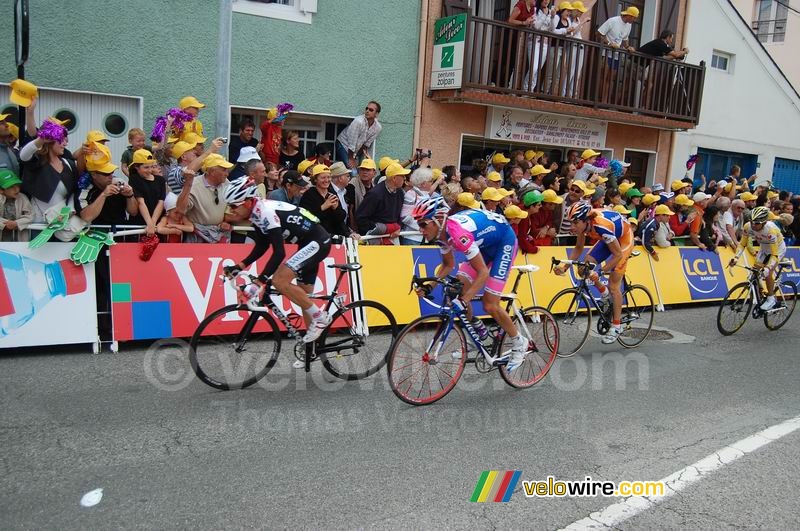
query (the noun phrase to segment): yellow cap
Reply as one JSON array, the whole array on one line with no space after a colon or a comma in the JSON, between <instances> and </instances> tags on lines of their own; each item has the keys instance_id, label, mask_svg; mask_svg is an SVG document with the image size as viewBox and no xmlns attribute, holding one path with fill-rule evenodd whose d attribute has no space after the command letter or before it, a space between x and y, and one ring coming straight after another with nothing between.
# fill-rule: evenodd
<instances>
[{"instance_id":1,"label":"yellow cap","mask_svg":"<svg viewBox=\"0 0 800 531\"><path fill-rule=\"evenodd\" d=\"M622 195L626 195L627 191L634 187L635 186L631 183L621 183L618 187L619 190Z\"/></svg>"},{"instance_id":2,"label":"yellow cap","mask_svg":"<svg viewBox=\"0 0 800 531\"><path fill-rule=\"evenodd\" d=\"M500 164L505 164L511 161L510 160L510 159L505 156L503 152L498 152L493 156L491 160L493 165Z\"/></svg>"},{"instance_id":3,"label":"yellow cap","mask_svg":"<svg viewBox=\"0 0 800 531\"><path fill-rule=\"evenodd\" d=\"M743 201L751 201L755 200L759 197L758 196L748 191L745 192L741 194L740 194L739 198Z\"/></svg>"},{"instance_id":4,"label":"yellow cap","mask_svg":"<svg viewBox=\"0 0 800 531\"><path fill-rule=\"evenodd\" d=\"M479 202L475 198L473 194L469 192L463 192L457 195L457 203L462 206L469 208L478 210L482 207Z\"/></svg>"},{"instance_id":5,"label":"yellow cap","mask_svg":"<svg viewBox=\"0 0 800 531\"><path fill-rule=\"evenodd\" d=\"M620 13L621 16L631 16L635 18L639 18L640 12L638 8L633 6L629 6L628 8Z\"/></svg>"},{"instance_id":6,"label":"yellow cap","mask_svg":"<svg viewBox=\"0 0 800 531\"><path fill-rule=\"evenodd\" d=\"M769 211L768 219L769 221L773 221L779 219L779 216L774 213L771 211Z\"/></svg>"},{"instance_id":7,"label":"yellow cap","mask_svg":"<svg viewBox=\"0 0 800 531\"><path fill-rule=\"evenodd\" d=\"M364 158L359 165L358 168L370 169L374 170L376 169L376 165L374 160L370 158Z\"/></svg>"},{"instance_id":8,"label":"yellow cap","mask_svg":"<svg viewBox=\"0 0 800 531\"><path fill-rule=\"evenodd\" d=\"M139 149L133 153L132 164L156 164L157 162L153 155L149 150L145 149Z\"/></svg>"},{"instance_id":9,"label":"yellow cap","mask_svg":"<svg viewBox=\"0 0 800 531\"><path fill-rule=\"evenodd\" d=\"M384 156L379 160L379 164L378 165L380 169L381 172L384 172L389 165L393 163L398 163L399 165L399 160L397 159L392 159L392 158L388 156Z\"/></svg>"},{"instance_id":10,"label":"yellow cap","mask_svg":"<svg viewBox=\"0 0 800 531\"><path fill-rule=\"evenodd\" d=\"M533 150L527 150L524 155L525 159L529 161L531 161L534 159L537 152Z\"/></svg>"},{"instance_id":11,"label":"yellow cap","mask_svg":"<svg viewBox=\"0 0 800 531\"><path fill-rule=\"evenodd\" d=\"M679 205L680 206L692 206L695 202L689 198L686 194L678 194L675 198L675 204Z\"/></svg>"},{"instance_id":12,"label":"yellow cap","mask_svg":"<svg viewBox=\"0 0 800 531\"><path fill-rule=\"evenodd\" d=\"M674 215L674 212L670 210L668 206L661 204L663 205L658 205L655 210L655 215L667 215L671 216Z\"/></svg>"},{"instance_id":13,"label":"yellow cap","mask_svg":"<svg viewBox=\"0 0 800 531\"><path fill-rule=\"evenodd\" d=\"M602 154L591 149L587 149L582 152L581 159L586 160L592 157L601 155Z\"/></svg>"},{"instance_id":14,"label":"yellow cap","mask_svg":"<svg viewBox=\"0 0 800 531\"><path fill-rule=\"evenodd\" d=\"M205 107L205 104L202 103L193 96L187 96L182 98L179 103L179 107L183 110L190 107L194 107L199 109Z\"/></svg>"},{"instance_id":15,"label":"yellow cap","mask_svg":"<svg viewBox=\"0 0 800 531\"><path fill-rule=\"evenodd\" d=\"M9 114L0 114L0 122L1 122L5 120L11 115Z\"/></svg>"},{"instance_id":16,"label":"yellow cap","mask_svg":"<svg viewBox=\"0 0 800 531\"><path fill-rule=\"evenodd\" d=\"M88 171L103 171L99 169L105 167L111 160L111 153L109 148L103 144L99 143L92 143L91 148L85 156L85 163ZM102 172L105 173L112 173L110 172Z\"/></svg>"},{"instance_id":17,"label":"yellow cap","mask_svg":"<svg viewBox=\"0 0 800 531\"><path fill-rule=\"evenodd\" d=\"M502 182L502 177L499 172L493 171L489 173L487 177L488 180L494 182Z\"/></svg>"},{"instance_id":18,"label":"yellow cap","mask_svg":"<svg viewBox=\"0 0 800 531\"><path fill-rule=\"evenodd\" d=\"M306 159L302 161L297 165L297 170L302 176L308 169L308 168L313 166L315 162L310 160Z\"/></svg>"},{"instance_id":19,"label":"yellow cap","mask_svg":"<svg viewBox=\"0 0 800 531\"><path fill-rule=\"evenodd\" d=\"M330 173L330 169L327 165L323 164L316 164L312 169L312 176L315 176L319 175L323 173Z\"/></svg>"},{"instance_id":20,"label":"yellow cap","mask_svg":"<svg viewBox=\"0 0 800 531\"><path fill-rule=\"evenodd\" d=\"M659 200L659 196L652 194L649 193L644 195L642 199L642 203L646 206L648 206L658 201Z\"/></svg>"},{"instance_id":21,"label":"yellow cap","mask_svg":"<svg viewBox=\"0 0 800 531\"><path fill-rule=\"evenodd\" d=\"M500 201L505 197L500 192L498 188L488 187L482 192L481 197L483 201Z\"/></svg>"},{"instance_id":22,"label":"yellow cap","mask_svg":"<svg viewBox=\"0 0 800 531\"><path fill-rule=\"evenodd\" d=\"M572 2L572 8L573 10L577 10L581 13L584 13L589 10L584 6L583 2L579 0Z\"/></svg>"},{"instance_id":23,"label":"yellow cap","mask_svg":"<svg viewBox=\"0 0 800 531\"><path fill-rule=\"evenodd\" d=\"M571 184L571 186L576 186L581 189L584 193L584 196L588 196L593 195L594 191L593 187L590 189L584 181L580 180L574 180Z\"/></svg>"},{"instance_id":24,"label":"yellow cap","mask_svg":"<svg viewBox=\"0 0 800 531\"><path fill-rule=\"evenodd\" d=\"M627 221L631 224L639 226L638 225L638 219L633 217L629 217Z\"/></svg>"},{"instance_id":25,"label":"yellow cap","mask_svg":"<svg viewBox=\"0 0 800 531\"><path fill-rule=\"evenodd\" d=\"M768 190L767 195L768 200L771 200L779 197L779 193L774 191L769 191Z\"/></svg>"},{"instance_id":26,"label":"yellow cap","mask_svg":"<svg viewBox=\"0 0 800 531\"><path fill-rule=\"evenodd\" d=\"M60 125L63 127L65 127L71 123L70 119L61 120L57 118L53 117L48 117L48 120Z\"/></svg>"},{"instance_id":27,"label":"yellow cap","mask_svg":"<svg viewBox=\"0 0 800 531\"><path fill-rule=\"evenodd\" d=\"M407 175L411 173L410 169L405 168L398 163L394 162L388 165L385 172L387 177L393 177L399 175Z\"/></svg>"},{"instance_id":28,"label":"yellow cap","mask_svg":"<svg viewBox=\"0 0 800 531\"><path fill-rule=\"evenodd\" d=\"M112 174L117 168L117 166L113 164L109 161L102 164L98 166L94 166L90 167L87 163L87 171L94 172L108 174Z\"/></svg>"},{"instance_id":29,"label":"yellow cap","mask_svg":"<svg viewBox=\"0 0 800 531\"><path fill-rule=\"evenodd\" d=\"M628 215L632 213L632 211L624 207L626 206L619 204L621 205L616 205L613 207L613 211L624 215Z\"/></svg>"},{"instance_id":30,"label":"yellow cap","mask_svg":"<svg viewBox=\"0 0 800 531\"><path fill-rule=\"evenodd\" d=\"M7 127L9 132L14 138L18 140L19 138L19 127L16 125L12 123L7 123L6 126Z\"/></svg>"},{"instance_id":31,"label":"yellow cap","mask_svg":"<svg viewBox=\"0 0 800 531\"><path fill-rule=\"evenodd\" d=\"M513 190L509 190L505 188L497 188L498 193L503 197L506 197L514 194L515 193Z\"/></svg>"},{"instance_id":32,"label":"yellow cap","mask_svg":"<svg viewBox=\"0 0 800 531\"><path fill-rule=\"evenodd\" d=\"M676 192L688 186L689 186L689 184L681 180L673 180L671 184L671 189Z\"/></svg>"},{"instance_id":33,"label":"yellow cap","mask_svg":"<svg viewBox=\"0 0 800 531\"><path fill-rule=\"evenodd\" d=\"M531 176L536 176L550 173L552 171L543 167L545 166L538 164L534 166L533 167L530 172Z\"/></svg>"},{"instance_id":34,"label":"yellow cap","mask_svg":"<svg viewBox=\"0 0 800 531\"><path fill-rule=\"evenodd\" d=\"M504 214L506 218L513 219L524 219L530 216L528 212L519 208L519 207L515 205L511 205L504 209Z\"/></svg>"},{"instance_id":35,"label":"yellow cap","mask_svg":"<svg viewBox=\"0 0 800 531\"><path fill-rule=\"evenodd\" d=\"M96 142L100 143L101 142L106 142L109 140L103 132L98 130L90 130L87 134L86 141L87 143Z\"/></svg>"},{"instance_id":36,"label":"yellow cap","mask_svg":"<svg viewBox=\"0 0 800 531\"><path fill-rule=\"evenodd\" d=\"M603 175L595 174L596 179L599 184L603 184L607 182L609 179Z\"/></svg>"},{"instance_id":37,"label":"yellow cap","mask_svg":"<svg viewBox=\"0 0 800 531\"><path fill-rule=\"evenodd\" d=\"M558 7L558 11L565 10L570 10L574 9L571 3L567 1L563 1L559 3Z\"/></svg>"},{"instance_id":38,"label":"yellow cap","mask_svg":"<svg viewBox=\"0 0 800 531\"><path fill-rule=\"evenodd\" d=\"M543 202L553 203L555 204L559 204L563 203L564 199L558 195L555 191L551 189L546 189L542 194L542 198Z\"/></svg>"},{"instance_id":39,"label":"yellow cap","mask_svg":"<svg viewBox=\"0 0 800 531\"><path fill-rule=\"evenodd\" d=\"M432 175L432 180L435 181L439 179L442 175L442 170L438 168L433 168L432 171L433 177Z\"/></svg>"},{"instance_id":40,"label":"yellow cap","mask_svg":"<svg viewBox=\"0 0 800 531\"><path fill-rule=\"evenodd\" d=\"M180 140L187 142L187 143L202 144L208 139L193 131L184 131L180 136Z\"/></svg>"},{"instance_id":41,"label":"yellow cap","mask_svg":"<svg viewBox=\"0 0 800 531\"><path fill-rule=\"evenodd\" d=\"M20 79L16 79L10 83L11 92L10 97L11 102L23 107L27 107L30 106L34 98L38 96L38 91L37 87L28 81Z\"/></svg>"},{"instance_id":42,"label":"yellow cap","mask_svg":"<svg viewBox=\"0 0 800 531\"><path fill-rule=\"evenodd\" d=\"M196 147L196 143L192 142L181 141L177 141L172 148L172 157L177 160L181 158L186 152L191 150Z\"/></svg>"},{"instance_id":43,"label":"yellow cap","mask_svg":"<svg viewBox=\"0 0 800 531\"><path fill-rule=\"evenodd\" d=\"M202 164L202 168L204 172L213 167L221 167L227 169L233 168L234 164L228 162L225 158L218 154L212 153L206 157Z\"/></svg>"}]
</instances>

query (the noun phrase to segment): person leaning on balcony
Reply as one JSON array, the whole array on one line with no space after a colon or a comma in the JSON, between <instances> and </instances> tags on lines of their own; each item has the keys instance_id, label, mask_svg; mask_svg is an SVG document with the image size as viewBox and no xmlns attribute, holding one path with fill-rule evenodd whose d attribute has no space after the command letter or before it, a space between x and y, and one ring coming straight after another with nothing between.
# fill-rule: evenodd
<instances>
[{"instance_id":1,"label":"person leaning on balcony","mask_svg":"<svg viewBox=\"0 0 800 531\"><path fill-rule=\"evenodd\" d=\"M585 49L584 44L576 44L574 48L573 58L571 62L570 73L568 84L567 96L572 97L579 97L581 94L581 85L584 61ZM582 40L582 36L581 32L584 26L591 21L591 16L586 16L582 21L581 19L588 10L584 5L582 1L578 0L572 2L572 24L578 28L572 35L573 39ZM573 159L569 162L576 162Z\"/></svg>"},{"instance_id":2,"label":"person leaning on balcony","mask_svg":"<svg viewBox=\"0 0 800 531\"><path fill-rule=\"evenodd\" d=\"M527 57L528 67L525 73L522 85L523 90L527 91L535 89L538 81L538 77L541 70L544 65L547 55L550 41L549 37L538 36L528 36L526 43ZM537 5L534 11L534 19L532 25L532 29L542 32L551 32L555 27L557 19L556 14L556 7L550 5L550 0L538 0Z\"/></svg>"},{"instance_id":3,"label":"person leaning on balcony","mask_svg":"<svg viewBox=\"0 0 800 531\"><path fill-rule=\"evenodd\" d=\"M340 133L335 142L335 150L338 159L344 162L349 170L356 168L360 160L369 155L376 139L382 130L382 126L378 120L381 109L380 104L371 100L366 106L363 114L358 116Z\"/></svg>"},{"instance_id":4,"label":"person leaning on balcony","mask_svg":"<svg viewBox=\"0 0 800 531\"><path fill-rule=\"evenodd\" d=\"M677 60L682 60L689 52L688 47L681 50L676 50L673 48L674 44L674 32L666 28L660 33L659 38L649 42L639 47L638 52L649 56Z\"/></svg>"},{"instance_id":5,"label":"person leaning on balcony","mask_svg":"<svg viewBox=\"0 0 800 531\"><path fill-rule=\"evenodd\" d=\"M598 36L601 43L615 49L623 49L633 53L635 49L629 45L628 39L632 28L632 24L639 15L639 9L633 6L626 8L619 16L608 18L597 30ZM602 101L609 102L609 93L611 84L612 72L618 70L621 58L619 54L608 52L604 50L602 55L605 59L602 66L603 70Z\"/></svg>"}]
</instances>

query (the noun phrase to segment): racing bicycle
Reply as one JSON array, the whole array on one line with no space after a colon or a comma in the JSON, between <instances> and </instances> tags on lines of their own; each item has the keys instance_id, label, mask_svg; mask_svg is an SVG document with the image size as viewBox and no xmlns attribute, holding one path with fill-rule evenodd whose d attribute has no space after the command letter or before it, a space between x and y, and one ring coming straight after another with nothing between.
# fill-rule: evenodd
<instances>
[{"instance_id":1,"label":"racing bicycle","mask_svg":"<svg viewBox=\"0 0 800 531\"><path fill-rule=\"evenodd\" d=\"M750 315L755 319L763 317L765 326L770 330L778 330L789 320L795 308L797 296L797 287L794 282L788 281L781 282L780 278L783 268L791 265L790 261L780 261L777 267L774 295L776 299L776 304L772 309L764 311L760 307L764 299L760 283L761 268L738 265L734 266L749 270L749 280L737 284L730 289L719 308L717 318L717 326L720 333L727 336L733 334L741 329Z\"/></svg>"},{"instance_id":2,"label":"racing bicycle","mask_svg":"<svg viewBox=\"0 0 800 531\"><path fill-rule=\"evenodd\" d=\"M365 378L377 372L385 363L392 343L398 332L398 326L392 312L382 304L369 300L356 300L346 303L347 295L339 293L339 287L345 275L360 269L362 265L355 263L327 265L339 271L336 282L330 295L312 295L312 299L325 301L324 308L331 316L331 323L314 343L303 343L300 329L305 325L302 316L293 312L287 315L275 303L282 296L268 282L259 301L255 303L242 303L225 306L208 315L198 326L190 341L190 363L198 378L209 386L222 390L240 389L250 386L265 376L276 363L284 339L275 318L282 324L290 339L295 339L294 355L308 373L313 362L320 360L327 371L337 378L351 380ZM241 292L257 278L241 271L234 277L226 280L232 289Z\"/></svg>"},{"instance_id":3,"label":"racing bicycle","mask_svg":"<svg viewBox=\"0 0 800 531\"><path fill-rule=\"evenodd\" d=\"M390 353L387 368L390 385L395 395L406 403L418 406L431 404L447 395L455 386L463 373L467 360L467 336L479 351L474 360L475 368L482 373L498 370L503 380L514 388L528 388L542 380L550 369L556 357L559 339L558 327L552 315L544 308L533 306L521 309L516 293L522 276L538 270L536 265L511 266L518 273L511 292L502 296L508 311L521 334L528 340L528 352L524 362L511 372L506 369L511 348L510 340L506 341L506 334L500 327L490 327L489 337L482 340L466 315L466 310L452 303L461 292L463 285L457 278L412 277L412 289L420 288L427 283L433 282L442 285L444 294L440 313L417 318L401 330Z\"/></svg>"},{"instance_id":4,"label":"racing bicycle","mask_svg":"<svg viewBox=\"0 0 800 531\"><path fill-rule=\"evenodd\" d=\"M597 314L596 330L599 335L605 335L612 325L613 301L610 295L607 301L594 297L590 289L589 275L598 265L594 263L572 260L560 260L553 257L551 261L551 271L556 265L563 264L577 266L581 278L575 287L565 289L556 294L549 304L547 309L556 315L560 333L558 357L569 357L578 352L587 341L591 329L593 309ZM649 291L644 285L630 284L626 274L623 278L623 291L622 296L623 306L621 320L622 332L617 340L623 347L632 348L641 344L648 336L652 328L654 317L654 301ZM638 256L637 251L631 256Z\"/></svg>"}]
</instances>

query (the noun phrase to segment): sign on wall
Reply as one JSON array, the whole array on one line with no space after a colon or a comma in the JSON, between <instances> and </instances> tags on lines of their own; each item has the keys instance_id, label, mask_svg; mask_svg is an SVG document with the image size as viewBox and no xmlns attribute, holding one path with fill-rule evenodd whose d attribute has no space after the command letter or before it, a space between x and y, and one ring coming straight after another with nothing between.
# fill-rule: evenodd
<instances>
[{"instance_id":1,"label":"sign on wall","mask_svg":"<svg viewBox=\"0 0 800 531\"><path fill-rule=\"evenodd\" d=\"M435 20L434 41L430 90L438 90L460 88L462 83L463 67L467 21L467 15L464 13Z\"/></svg>"},{"instance_id":2,"label":"sign on wall","mask_svg":"<svg viewBox=\"0 0 800 531\"><path fill-rule=\"evenodd\" d=\"M494 140L506 140L567 147L601 149L606 145L607 122L576 117L564 116L554 114L503 108L492 108L488 114L485 136Z\"/></svg>"},{"instance_id":3,"label":"sign on wall","mask_svg":"<svg viewBox=\"0 0 800 531\"><path fill-rule=\"evenodd\" d=\"M74 244L62 243L50 243L38 249L29 250L26 243L4 243L0 251L0 348L27 346L61 344L94 343L98 341L97 326L94 263L76 267L68 257Z\"/></svg>"}]
</instances>

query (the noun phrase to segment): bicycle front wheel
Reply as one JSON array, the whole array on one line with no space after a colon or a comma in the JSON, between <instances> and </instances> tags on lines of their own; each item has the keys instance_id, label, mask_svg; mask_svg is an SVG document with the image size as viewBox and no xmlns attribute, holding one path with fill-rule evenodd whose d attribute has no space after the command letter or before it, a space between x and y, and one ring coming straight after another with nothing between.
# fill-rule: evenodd
<instances>
[{"instance_id":1,"label":"bicycle front wheel","mask_svg":"<svg viewBox=\"0 0 800 531\"><path fill-rule=\"evenodd\" d=\"M544 378L552 366L557 356L559 344L559 329L555 319L550 312L541 307L529 307L522 310L520 315L514 317L514 322L521 334L529 340L529 350L523 363L512 371L508 371L506 366L500 366L500 375L507 384L516 388L527 388L533 386ZM511 349L510 340L506 334L501 345L501 353L504 354Z\"/></svg>"},{"instance_id":2,"label":"bicycle front wheel","mask_svg":"<svg viewBox=\"0 0 800 531\"><path fill-rule=\"evenodd\" d=\"M355 380L368 377L378 371L386 362L394 340L397 336L398 328L393 314L382 304L367 300L353 301L333 315L331 325L322 333L316 348L322 352L323 365L332 375L345 380Z\"/></svg>"},{"instance_id":3,"label":"bicycle front wheel","mask_svg":"<svg viewBox=\"0 0 800 531\"><path fill-rule=\"evenodd\" d=\"M618 343L627 348L632 348L641 344L648 336L652 328L654 317L654 302L648 289L640 285L631 285L622 294L623 307L621 314L621 325L622 331L618 338Z\"/></svg>"},{"instance_id":4,"label":"bicycle front wheel","mask_svg":"<svg viewBox=\"0 0 800 531\"><path fill-rule=\"evenodd\" d=\"M268 313L248 311L246 307L238 305L228 305L214 312L201 322L190 341L190 363L195 373L201 381L210 386L222 390L240 389L250 386L261 378L275 365L280 349L281 337L274 319Z\"/></svg>"},{"instance_id":5,"label":"bicycle front wheel","mask_svg":"<svg viewBox=\"0 0 800 531\"><path fill-rule=\"evenodd\" d=\"M720 333L727 336L731 335L741 329L750 314L753 303L751 290L749 282L742 282L731 288L722 302L719 308L717 318L717 325Z\"/></svg>"},{"instance_id":6,"label":"bicycle front wheel","mask_svg":"<svg viewBox=\"0 0 800 531\"><path fill-rule=\"evenodd\" d=\"M395 395L404 402L415 406L432 404L447 395L455 386L464 370L467 356L467 347L465 337L461 329L451 320L438 315L418 318L401 330L393 346L388 360L387 371L391 388Z\"/></svg>"},{"instance_id":7,"label":"bicycle front wheel","mask_svg":"<svg viewBox=\"0 0 800 531\"><path fill-rule=\"evenodd\" d=\"M774 308L764 313L764 322L766 327L770 330L777 330L783 326L790 318L795 308L797 296L797 288L793 281L785 281L775 286L775 292L776 304Z\"/></svg>"},{"instance_id":8,"label":"bicycle front wheel","mask_svg":"<svg viewBox=\"0 0 800 531\"><path fill-rule=\"evenodd\" d=\"M588 298L576 288L568 288L556 294L549 304L547 310L555 316L559 331L558 357L570 357L580 350L587 340L591 326L591 308Z\"/></svg>"}]
</instances>

